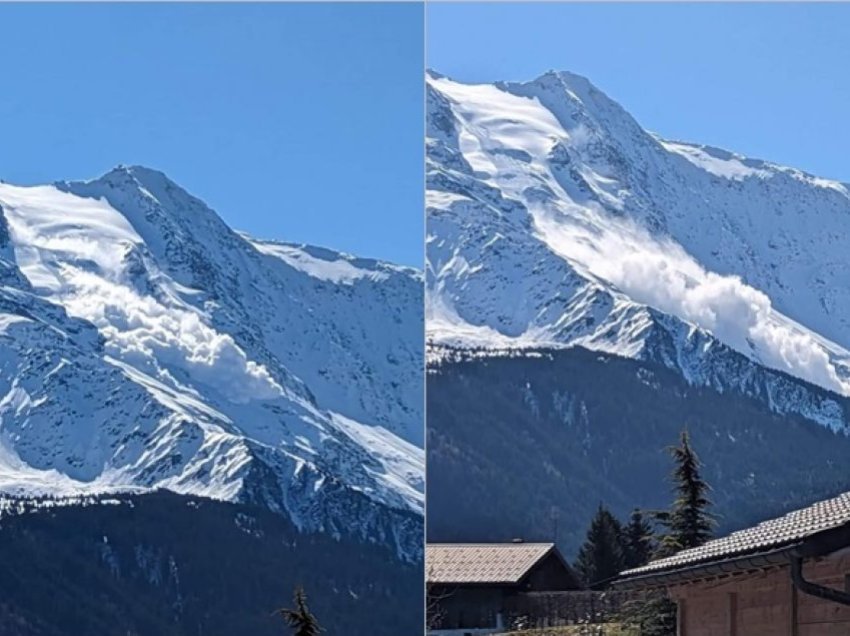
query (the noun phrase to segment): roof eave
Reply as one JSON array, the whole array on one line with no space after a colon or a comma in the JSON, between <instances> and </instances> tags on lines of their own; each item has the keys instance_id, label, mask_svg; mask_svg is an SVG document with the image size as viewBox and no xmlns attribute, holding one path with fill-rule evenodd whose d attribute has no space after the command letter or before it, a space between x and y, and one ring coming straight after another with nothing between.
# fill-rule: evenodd
<instances>
[{"instance_id":1,"label":"roof eave","mask_svg":"<svg viewBox=\"0 0 850 636\"><path fill-rule=\"evenodd\" d=\"M715 578L742 572L789 565L791 557L812 558L830 554L850 545L850 522L819 532L800 540L777 546L767 550L736 555L723 559L702 562L664 570L652 571L623 577L613 582L612 586L624 589L663 587L693 581L697 579Z\"/></svg>"},{"instance_id":2,"label":"roof eave","mask_svg":"<svg viewBox=\"0 0 850 636\"><path fill-rule=\"evenodd\" d=\"M692 582L696 580L726 576L744 571L758 570L776 566L788 565L790 557L799 544L792 544L769 551L738 556L727 559L694 564L678 568L644 573L618 579L612 583L613 587L621 589L656 588L669 586L681 583Z\"/></svg>"},{"instance_id":3,"label":"roof eave","mask_svg":"<svg viewBox=\"0 0 850 636\"><path fill-rule=\"evenodd\" d=\"M458 582L454 581L427 581L427 585L436 586L467 587L516 587L519 585L519 581L462 581Z\"/></svg>"}]
</instances>

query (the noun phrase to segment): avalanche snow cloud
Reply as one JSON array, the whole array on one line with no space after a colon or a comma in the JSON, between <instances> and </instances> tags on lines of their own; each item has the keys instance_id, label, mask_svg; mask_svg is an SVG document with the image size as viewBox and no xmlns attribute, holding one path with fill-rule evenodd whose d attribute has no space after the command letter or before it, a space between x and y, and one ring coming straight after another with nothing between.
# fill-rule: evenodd
<instances>
[{"instance_id":1,"label":"avalanche snow cloud","mask_svg":"<svg viewBox=\"0 0 850 636\"><path fill-rule=\"evenodd\" d=\"M180 301L175 289L163 280L160 285L168 292L159 298L141 294L135 289L130 274L134 262L127 258L144 243L122 215L103 200L84 199L51 187L20 188L4 185L2 191L3 209L20 270L33 286L35 292L60 304L72 315L92 322L106 339L108 351L117 357L147 370L156 377L177 384L169 369L179 370L182 374L221 393L228 400L242 403L257 399L272 399L284 392L263 366L249 359L229 335L217 332L204 322L201 312Z\"/></svg>"},{"instance_id":2,"label":"avalanche snow cloud","mask_svg":"<svg viewBox=\"0 0 850 636\"><path fill-rule=\"evenodd\" d=\"M850 394L850 383L841 378L827 348L808 331L774 310L767 295L742 281L738 275L721 275L707 270L671 240L658 240L625 219L599 225L605 228L597 233L588 232L585 225L573 226L571 219L551 220L544 218L538 220L539 235L556 253L577 264L590 274L612 284L638 303L645 304L682 319L713 334L721 341L743 353L752 355L765 364L844 395ZM837 344L830 349L838 353Z\"/></svg>"},{"instance_id":3,"label":"avalanche snow cloud","mask_svg":"<svg viewBox=\"0 0 850 636\"><path fill-rule=\"evenodd\" d=\"M391 545L405 558L418 558L424 491L422 439L422 278L414 270L314 247L262 241L232 231L211 209L156 171L140 167L120 167L94 181L32 187L0 186L0 489L22 493L74 493L161 487L228 500L252 501L287 515L302 528L349 534Z\"/></svg>"},{"instance_id":4,"label":"avalanche snow cloud","mask_svg":"<svg viewBox=\"0 0 850 636\"><path fill-rule=\"evenodd\" d=\"M523 84L466 85L432 73L429 78L428 305L429 333L436 342L497 346L580 345L630 356L640 355L658 311L760 363L843 395L850 394L847 368L850 327L845 320L850 303L839 273L849 265L845 239L850 221L850 195L845 185L716 149L663 140L643 130L623 109L578 75L552 72Z\"/></svg>"}]
</instances>

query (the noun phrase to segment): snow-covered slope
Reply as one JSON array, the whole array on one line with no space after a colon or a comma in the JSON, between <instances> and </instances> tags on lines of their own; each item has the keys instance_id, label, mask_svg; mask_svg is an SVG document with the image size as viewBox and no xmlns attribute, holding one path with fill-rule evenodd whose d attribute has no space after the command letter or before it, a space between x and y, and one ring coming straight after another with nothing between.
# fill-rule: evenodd
<instances>
[{"instance_id":1,"label":"snow-covered slope","mask_svg":"<svg viewBox=\"0 0 850 636\"><path fill-rule=\"evenodd\" d=\"M625 111L583 78L569 73L550 72L531 82L466 85L435 74L428 77L428 211L426 316L430 340L436 343L497 348L576 345L635 358L654 359L679 370L690 380L761 395L778 410L792 410L834 428L845 428L844 399L850 390L850 291L842 277L850 265L846 230L850 229L850 191L847 186L784 167L708 147L664 140L642 129ZM799 399L813 383L834 393L834 398Z\"/></svg>"},{"instance_id":2,"label":"snow-covered slope","mask_svg":"<svg viewBox=\"0 0 850 636\"><path fill-rule=\"evenodd\" d=\"M141 488L164 488L223 499L255 502L290 516L298 525L390 544L407 557L418 557L423 503L422 398L422 276L416 271L319 248L261 241L232 231L213 211L155 170L123 166L91 182L25 188L0 183L0 489L8 492L70 494Z\"/></svg>"}]
</instances>

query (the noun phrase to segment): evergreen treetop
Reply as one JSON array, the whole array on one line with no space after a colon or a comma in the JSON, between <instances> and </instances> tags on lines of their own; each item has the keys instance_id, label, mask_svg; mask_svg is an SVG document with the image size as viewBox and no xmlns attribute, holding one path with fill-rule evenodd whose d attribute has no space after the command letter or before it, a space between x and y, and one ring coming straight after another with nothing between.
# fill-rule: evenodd
<instances>
[{"instance_id":1,"label":"evergreen treetop","mask_svg":"<svg viewBox=\"0 0 850 636\"><path fill-rule=\"evenodd\" d=\"M661 540L663 551L670 552L700 546L710 539L715 522L713 517L708 511L712 504L708 498L709 486L702 478L700 472L701 465L697 456L690 443L689 435L686 430L681 433L679 446L671 446L668 450L674 462L674 469L671 476L673 481L675 498L670 512L657 518L667 529Z\"/></svg>"},{"instance_id":2,"label":"evergreen treetop","mask_svg":"<svg viewBox=\"0 0 850 636\"><path fill-rule=\"evenodd\" d=\"M576 570L588 586L593 587L600 583L618 575L624 568L624 557L621 543L622 537L622 527L620 523L601 503L588 530L586 539L579 552L575 566Z\"/></svg>"},{"instance_id":3,"label":"evergreen treetop","mask_svg":"<svg viewBox=\"0 0 850 636\"><path fill-rule=\"evenodd\" d=\"M306 595L302 587L296 587L294 598L295 608L283 608L278 611L292 630L293 636L318 636L321 630L317 620L308 608L307 603Z\"/></svg>"},{"instance_id":4,"label":"evergreen treetop","mask_svg":"<svg viewBox=\"0 0 850 636\"><path fill-rule=\"evenodd\" d=\"M636 568L648 563L653 553L653 529L650 523L639 509L635 509L632 513L627 524L623 530L622 544L623 548L624 565L626 569Z\"/></svg>"}]
</instances>

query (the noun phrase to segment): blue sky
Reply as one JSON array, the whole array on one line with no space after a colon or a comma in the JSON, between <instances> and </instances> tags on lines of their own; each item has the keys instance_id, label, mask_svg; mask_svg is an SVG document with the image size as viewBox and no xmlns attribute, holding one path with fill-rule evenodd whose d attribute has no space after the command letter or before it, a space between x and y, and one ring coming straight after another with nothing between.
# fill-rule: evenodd
<instances>
[{"instance_id":1,"label":"blue sky","mask_svg":"<svg viewBox=\"0 0 850 636\"><path fill-rule=\"evenodd\" d=\"M585 76L626 108L643 126L666 137L709 144L803 169L824 177L850 182L850 164L847 159L850 133L850 4L769 3L541 4L429 4L427 11L428 67L465 81L529 80L550 69L569 70Z\"/></svg>"},{"instance_id":2,"label":"blue sky","mask_svg":"<svg viewBox=\"0 0 850 636\"><path fill-rule=\"evenodd\" d=\"M211 206L233 226L263 237L308 242L421 267L423 250L422 136L423 6L408 4L181 4L94 4L0 4L2 83L0 99L0 178L12 183L29 184L98 176L117 164L141 164L160 169Z\"/></svg>"}]
</instances>

